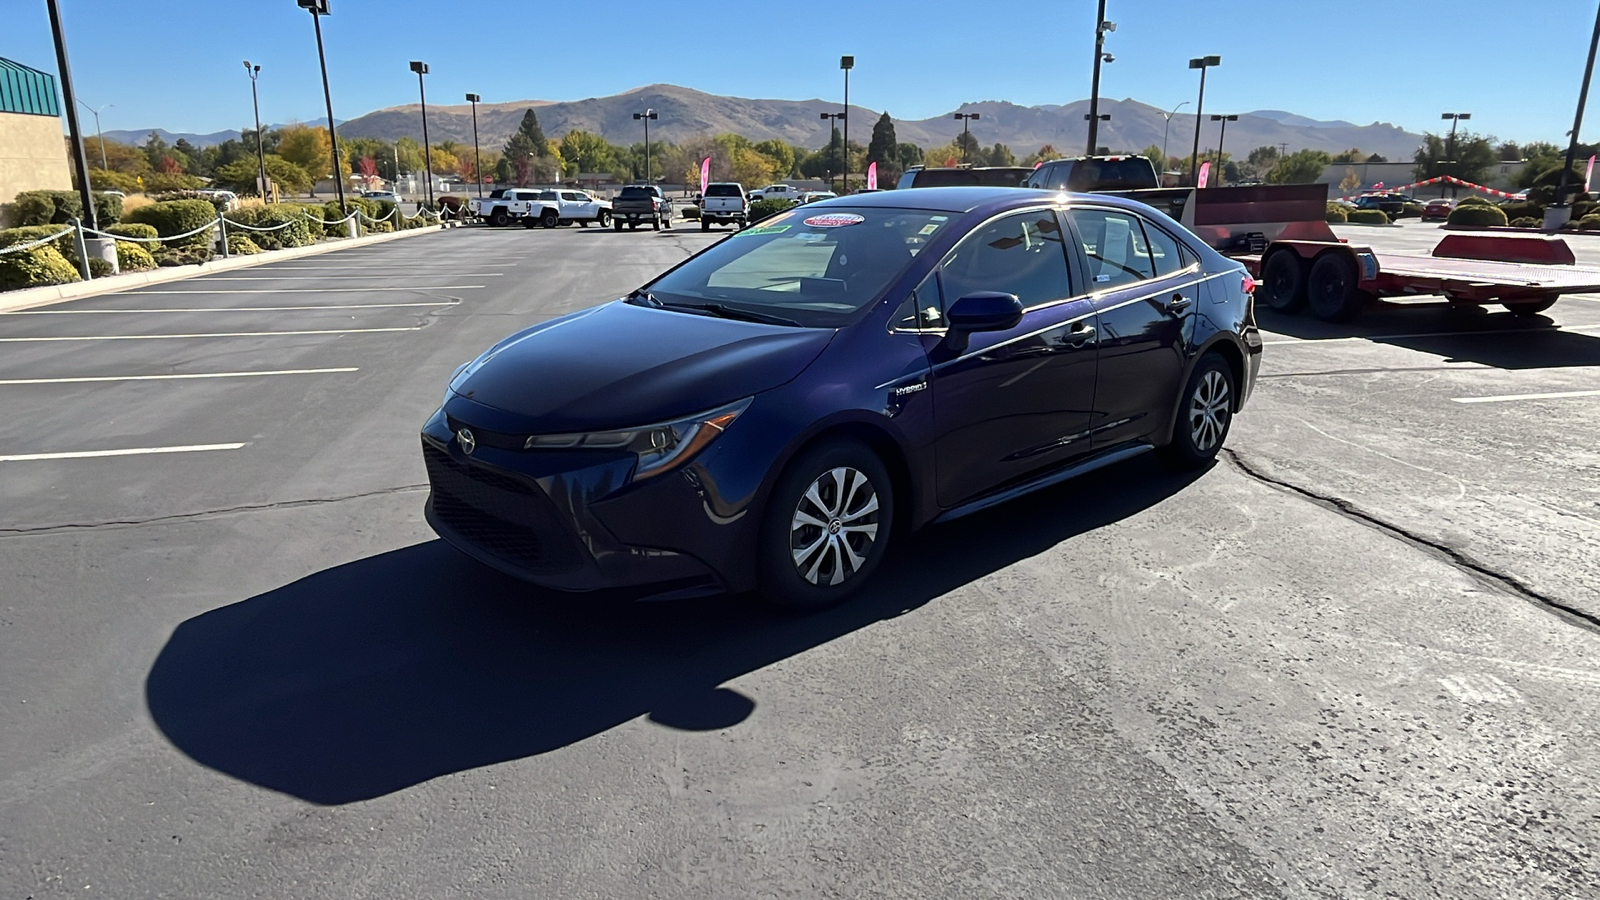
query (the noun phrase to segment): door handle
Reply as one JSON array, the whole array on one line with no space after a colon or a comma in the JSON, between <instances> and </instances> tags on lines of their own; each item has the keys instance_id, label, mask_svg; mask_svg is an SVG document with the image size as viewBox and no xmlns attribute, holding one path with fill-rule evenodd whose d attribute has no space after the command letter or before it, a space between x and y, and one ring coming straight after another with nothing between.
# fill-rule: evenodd
<instances>
[{"instance_id":1,"label":"door handle","mask_svg":"<svg viewBox=\"0 0 1600 900\"><path fill-rule=\"evenodd\" d=\"M1192 301L1181 294L1174 294L1172 298L1166 305L1166 310L1171 313L1180 313L1191 305Z\"/></svg>"},{"instance_id":2,"label":"door handle","mask_svg":"<svg viewBox=\"0 0 1600 900\"><path fill-rule=\"evenodd\" d=\"M1081 348L1093 342L1097 335L1097 330L1092 326L1087 326L1070 331L1064 341L1074 348Z\"/></svg>"}]
</instances>

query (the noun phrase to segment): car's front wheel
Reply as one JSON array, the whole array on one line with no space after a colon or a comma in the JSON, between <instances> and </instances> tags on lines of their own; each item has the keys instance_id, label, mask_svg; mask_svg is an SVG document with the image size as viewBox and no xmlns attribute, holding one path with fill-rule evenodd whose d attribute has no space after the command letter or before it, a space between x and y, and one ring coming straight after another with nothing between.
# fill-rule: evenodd
<instances>
[{"instance_id":1,"label":"car's front wheel","mask_svg":"<svg viewBox=\"0 0 1600 900\"><path fill-rule=\"evenodd\" d=\"M558 214L553 210L545 210L540 219L543 228L554 228L558 226L560 222Z\"/></svg>"},{"instance_id":2,"label":"car's front wheel","mask_svg":"<svg viewBox=\"0 0 1600 900\"><path fill-rule=\"evenodd\" d=\"M597 226L602 229L607 227L610 223L610 216L608 212L602 209L598 214L596 220Z\"/></svg>"},{"instance_id":3,"label":"car's front wheel","mask_svg":"<svg viewBox=\"0 0 1600 900\"><path fill-rule=\"evenodd\" d=\"M1180 399L1179 415L1170 443L1157 451L1163 461L1173 468L1187 469L1205 465L1214 459L1221 450L1230 428L1237 395L1233 372L1227 362L1217 353L1207 353L1195 367Z\"/></svg>"},{"instance_id":4,"label":"car's front wheel","mask_svg":"<svg viewBox=\"0 0 1600 900\"><path fill-rule=\"evenodd\" d=\"M885 465L873 451L856 441L842 440L823 443L806 451L790 463L775 486L765 511L758 552L758 580L763 597L777 606L800 610L820 609L844 602L861 589L881 561L890 539L894 514L893 486Z\"/></svg>"}]
</instances>

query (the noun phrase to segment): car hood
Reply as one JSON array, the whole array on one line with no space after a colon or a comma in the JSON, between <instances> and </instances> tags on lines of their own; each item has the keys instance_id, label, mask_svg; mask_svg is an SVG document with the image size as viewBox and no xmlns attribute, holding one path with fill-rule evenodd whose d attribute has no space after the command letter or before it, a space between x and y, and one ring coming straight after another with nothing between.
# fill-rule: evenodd
<instances>
[{"instance_id":1,"label":"car hood","mask_svg":"<svg viewBox=\"0 0 1600 900\"><path fill-rule=\"evenodd\" d=\"M548 321L508 337L463 369L452 382L447 412L493 430L540 433L564 433L645 425L713 408L782 385L802 372L834 337L834 329L800 328L752 323L642 307L619 301Z\"/></svg>"}]
</instances>

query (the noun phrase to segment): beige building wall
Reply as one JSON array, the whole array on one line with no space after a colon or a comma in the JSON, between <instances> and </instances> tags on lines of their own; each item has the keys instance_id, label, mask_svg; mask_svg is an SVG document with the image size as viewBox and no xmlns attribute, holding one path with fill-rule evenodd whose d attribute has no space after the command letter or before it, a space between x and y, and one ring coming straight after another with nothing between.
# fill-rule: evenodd
<instances>
[{"instance_id":1,"label":"beige building wall","mask_svg":"<svg viewBox=\"0 0 1600 900\"><path fill-rule=\"evenodd\" d=\"M69 161L59 117L0 112L0 224L8 224L9 203L19 192L41 189L71 190L72 186Z\"/></svg>"}]
</instances>

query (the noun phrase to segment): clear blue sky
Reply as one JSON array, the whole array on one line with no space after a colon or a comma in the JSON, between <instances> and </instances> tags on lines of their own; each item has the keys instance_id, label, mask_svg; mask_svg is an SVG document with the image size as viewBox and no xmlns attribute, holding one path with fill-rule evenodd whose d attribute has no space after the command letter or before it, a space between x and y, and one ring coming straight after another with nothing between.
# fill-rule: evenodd
<instances>
[{"instance_id":1,"label":"clear blue sky","mask_svg":"<svg viewBox=\"0 0 1600 900\"><path fill-rule=\"evenodd\" d=\"M839 54L855 54L851 102L910 119L938 115L971 100L1002 99L1026 105L1067 102L1088 97L1095 0L1058 0L1000 5L951 0L863 0L809 5L758 0L692 0L674 4L613 0L598 6L518 0L476 3L411 0L332 0L332 16L324 20L335 113L341 119L416 100L410 58L430 63L429 102L457 102L470 90L490 101L583 99L659 82L743 97L802 99L840 94ZM1246 4L1233 0L1109 0L1107 17L1120 26L1106 44L1117 60L1104 70L1102 95L1170 107L1195 95L1197 78L1185 65L1190 56L1221 54L1224 64L1208 77L1206 105L1211 112L1281 109L1321 119L1393 122L1414 131L1437 129L1442 111L1471 111L1475 130L1508 139L1561 141L1571 122L1595 9L1591 0L1487 0ZM155 127L201 133L248 126L252 109L242 59L260 63L263 122L308 121L324 114L310 15L285 0L60 0L79 96L95 105L114 103L101 117L106 130ZM0 55L52 73L56 68L44 0L0 0ZM530 51L548 51L555 59L541 64L513 52L523 34ZM1600 136L1599 96L1584 136ZM712 48L734 62L706 65L700 53ZM1453 47L1471 50L1462 65L1448 61Z\"/></svg>"}]
</instances>

